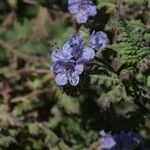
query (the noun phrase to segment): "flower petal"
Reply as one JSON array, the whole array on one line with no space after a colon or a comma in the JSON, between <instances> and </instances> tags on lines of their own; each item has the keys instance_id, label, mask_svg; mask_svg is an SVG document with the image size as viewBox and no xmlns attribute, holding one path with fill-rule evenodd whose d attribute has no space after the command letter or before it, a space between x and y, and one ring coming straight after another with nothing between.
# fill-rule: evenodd
<instances>
[{"instance_id":1,"label":"flower petal","mask_svg":"<svg viewBox=\"0 0 150 150\"><path fill-rule=\"evenodd\" d=\"M58 85L62 86L67 84L68 82L67 77L65 73L64 74L60 73L56 75L55 80L57 84Z\"/></svg>"},{"instance_id":2,"label":"flower petal","mask_svg":"<svg viewBox=\"0 0 150 150\"><path fill-rule=\"evenodd\" d=\"M108 40L107 34L101 31L97 32L93 31L92 36L91 34L90 47L96 50L104 49L109 43L109 38Z\"/></svg>"},{"instance_id":3,"label":"flower petal","mask_svg":"<svg viewBox=\"0 0 150 150\"><path fill-rule=\"evenodd\" d=\"M93 5L92 7L92 5L88 7L88 12L89 16L95 16L97 13L96 6Z\"/></svg>"},{"instance_id":4,"label":"flower petal","mask_svg":"<svg viewBox=\"0 0 150 150\"><path fill-rule=\"evenodd\" d=\"M79 82L79 75L73 72L74 73L69 74L68 77L69 83L73 86L77 86L77 85Z\"/></svg>"},{"instance_id":5,"label":"flower petal","mask_svg":"<svg viewBox=\"0 0 150 150\"><path fill-rule=\"evenodd\" d=\"M55 62L51 67L51 70L55 73L64 73L66 71L66 67L64 62L60 61Z\"/></svg>"},{"instance_id":6,"label":"flower petal","mask_svg":"<svg viewBox=\"0 0 150 150\"><path fill-rule=\"evenodd\" d=\"M62 49L63 57L64 55L65 59L70 59L72 56L72 48L68 42L66 43L65 43Z\"/></svg>"},{"instance_id":7,"label":"flower petal","mask_svg":"<svg viewBox=\"0 0 150 150\"><path fill-rule=\"evenodd\" d=\"M112 135L110 133L106 133L103 129L102 131L101 129L100 134L102 138L102 148L107 149L112 149L116 144L116 142Z\"/></svg>"},{"instance_id":8,"label":"flower petal","mask_svg":"<svg viewBox=\"0 0 150 150\"><path fill-rule=\"evenodd\" d=\"M80 0L68 0L68 4L72 4L80 2Z\"/></svg>"},{"instance_id":9,"label":"flower petal","mask_svg":"<svg viewBox=\"0 0 150 150\"><path fill-rule=\"evenodd\" d=\"M83 58L87 60L88 60L88 61L93 59L95 55L95 51L91 48L89 47L87 47L83 49Z\"/></svg>"},{"instance_id":10,"label":"flower petal","mask_svg":"<svg viewBox=\"0 0 150 150\"><path fill-rule=\"evenodd\" d=\"M78 32L78 33L73 35L73 37L72 35L67 43L68 44L69 44L72 49L71 50L72 57L76 60L80 58L83 52L83 46L84 48L83 41L83 32L82 31Z\"/></svg>"},{"instance_id":11,"label":"flower petal","mask_svg":"<svg viewBox=\"0 0 150 150\"><path fill-rule=\"evenodd\" d=\"M84 69L84 65L82 64L77 64L75 67L75 73L79 74L83 74L82 73Z\"/></svg>"},{"instance_id":12,"label":"flower petal","mask_svg":"<svg viewBox=\"0 0 150 150\"><path fill-rule=\"evenodd\" d=\"M65 59L64 58L63 54L61 50L55 50L52 54L51 56L54 62L61 60Z\"/></svg>"},{"instance_id":13,"label":"flower petal","mask_svg":"<svg viewBox=\"0 0 150 150\"><path fill-rule=\"evenodd\" d=\"M99 132L100 136L104 137L102 136L106 136L106 134L104 130L102 130Z\"/></svg>"},{"instance_id":14,"label":"flower petal","mask_svg":"<svg viewBox=\"0 0 150 150\"><path fill-rule=\"evenodd\" d=\"M86 11L82 10L83 11L79 11L76 15L77 16L75 16L78 23L81 24L82 23L86 23L88 19L88 15Z\"/></svg>"},{"instance_id":15,"label":"flower petal","mask_svg":"<svg viewBox=\"0 0 150 150\"><path fill-rule=\"evenodd\" d=\"M68 9L71 14L75 14L78 13L79 9L78 8L78 4L74 3L75 4L68 5Z\"/></svg>"},{"instance_id":16,"label":"flower petal","mask_svg":"<svg viewBox=\"0 0 150 150\"><path fill-rule=\"evenodd\" d=\"M105 137L103 137L102 140L102 148L106 149L110 149L113 148L116 144L115 139L114 141L113 137L109 136Z\"/></svg>"},{"instance_id":17,"label":"flower petal","mask_svg":"<svg viewBox=\"0 0 150 150\"><path fill-rule=\"evenodd\" d=\"M70 37L68 42L72 48L73 47L76 45L80 45L83 44L83 32L81 31L77 33Z\"/></svg>"}]
</instances>

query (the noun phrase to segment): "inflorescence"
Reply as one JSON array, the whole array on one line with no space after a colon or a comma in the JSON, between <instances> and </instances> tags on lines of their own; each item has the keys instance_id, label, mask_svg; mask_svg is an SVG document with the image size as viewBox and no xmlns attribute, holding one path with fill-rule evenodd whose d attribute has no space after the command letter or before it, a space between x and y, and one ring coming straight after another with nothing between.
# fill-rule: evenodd
<instances>
[{"instance_id":1,"label":"inflorescence","mask_svg":"<svg viewBox=\"0 0 150 150\"><path fill-rule=\"evenodd\" d=\"M95 16L97 13L96 7L93 2L92 0L68 0L68 9L71 14L73 14L73 15L76 19L79 24L84 23L86 23L89 17L91 16Z\"/></svg>"},{"instance_id":2,"label":"inflorescence","mask_svg":"<svg viewBox=\"0 0 150 150\"><path fill-rule=\"evenodd\" d=\"M102 148L108 150L132 150L138 147L139 146L144 150L144 149L146 150L146 148L144 146L143 140L141 136L136 133L131 131L132 132L122 132L119 134L113 134L110 132L106 132L103 130L100 131L100 135L102 138Z\"/></svg>"},{"instance_id":3,"label":"inflorescence","mask_svg":"<svg viewBox=\"0 0 150 150\"><path fill-rule=\"evenodd\" d=\"M84 45L83 36L83 32L80 31L69 38L69 40L64 44L62 49L58 49L53 52L52 54L52 58L54 62L54 63L51 68L51 69L56 75L55 80L57 84L58 85L62 86L67 84L69 83L73 86L74 86L78 85L80 77L78 76L83 73L84 69L84 64L94 59L95 54L95 50L99 50L103 49L108 45L109 41L107 35L103 32L99 31L99 32L92 31L94 32L92 33L89 45L87 46Z\"/></svg>"}]
</instances>

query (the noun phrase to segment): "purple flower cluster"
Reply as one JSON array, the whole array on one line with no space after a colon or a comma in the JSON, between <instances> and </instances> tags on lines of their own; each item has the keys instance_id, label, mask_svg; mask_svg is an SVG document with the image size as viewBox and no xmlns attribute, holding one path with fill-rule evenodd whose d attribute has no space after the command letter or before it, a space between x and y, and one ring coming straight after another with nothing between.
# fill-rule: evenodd
<instances>
[{"instance_id":1,"label":"purple flower cluster","mask_svg":"<svg viewBox=\"0 0 150 150\"><path fill-rule=\"evenodd\" d=\"M55 80L57 84L62 86L68 84L69 82L72 86L76 86L79 82L80 77L78 76L83 73L84 68L84 64L93 59L95 55L95 47L97 51L97 49L105 48L107 45L105 40L109 41L108 40L108 38L103 38L99 37L99 32L93 32L90 42L90 46L86 47L84 45L83 36L83 32L78 32L78 33L70 37L70 38L64 45L62 49L58 49L53 52L52 54L52 58L54 62L54 63L51 68L51 69L56 75ZM94 38L96 38L100 39L96 42L93 41L97 40ZM102 44L101 48L99 45L101 45ZM106 33L100 32L104 34Z\"/></svg>"},{"instance_id":2,"label":"purple flower cluster","mask_svg":"<svg viewBox=\"0 0 150 150\"><path fill-rule=\"evenodd\" d=\"M55 80L58 85L65 85L69 82L72 86L76 86L79 82L79 76L83 71L84 67L84 63L85 63L93 59L95 55L95 53L93 49L89 47L84 47L83 38L83 32L79 32L71 37L64 45L62 49L63 50L55 50L52 54L52 58L54 62L54 63L52 66L52 70L56 75Z\"/></svg>"},{"instance_id":3,"label":"purple flower cluster","mask_svg":"<svg viewBox=\"0 0 150 150\"><path fill-rule=\"evenodd\" d=\"M68 0L68 9L70 13L74 15L76 19L79 24L87 22L87 21L90 16L95 16L97 12L96 10L96 6L93 4L93 0Z\"/></svg>"},{"instance_id":4,"label":"purple flower cluster","mask_svg":"<svg viewBox=\"0 0 150 150\"><path fill-rule=\"evenodd\" d=\"M111 134L111 132L106 133L103 129L101 132L100 130L100 134L102 138L102 148L108 150L106 149L111 150L132 150L140 144L141 144L142 140L142 138L137 134L133 132L129 132L127 133L123 132L119 134Z\"/></svg>"}]
</instances>

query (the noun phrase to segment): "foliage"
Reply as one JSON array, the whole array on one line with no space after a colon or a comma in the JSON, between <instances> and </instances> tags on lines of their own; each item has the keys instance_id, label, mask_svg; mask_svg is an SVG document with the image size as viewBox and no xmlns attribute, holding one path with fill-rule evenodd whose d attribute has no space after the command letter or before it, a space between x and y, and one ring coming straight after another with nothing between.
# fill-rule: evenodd
<instances>
[{"instance_id":1,"label":"foliage","mask_svg":"<svg viewBox=\"0 0 150 150\"><path fill-rule=\"evenodd\" d=\"M148 115L150 107L150 76L149 71L150 65L149 34L148 30L149 26L147 22L148 2L141 0L122 0L121 13L116 15L116 5L114 0L97 0L98 15L90 19L86 24L81 26L77 25L67 10L67 2L58 0L9 0L5 1L0 1L0 97L0 149L17 150L23 149L28 150L63 150L100 149L99 135L99 131L103 129L110 130L113 132L119 132L123 130L135 130L145 138L149 144L150 136L150 119ZM62 88L57 86L54 81L54 76L49 69L51 62L50 55L53 50L63 45L71 35L79 29L85 31L85 41L88 41L90 34L92 30L102 30L107 32L111 42L108 48L97 53L96 57L103 59L90 62L94 65L89 72L90 63L85 66L86 70L82 77L80 84L75 88L68 85ZM114 41L115 31L118 33L116 42Z\"/></svg>"}]
</instances>

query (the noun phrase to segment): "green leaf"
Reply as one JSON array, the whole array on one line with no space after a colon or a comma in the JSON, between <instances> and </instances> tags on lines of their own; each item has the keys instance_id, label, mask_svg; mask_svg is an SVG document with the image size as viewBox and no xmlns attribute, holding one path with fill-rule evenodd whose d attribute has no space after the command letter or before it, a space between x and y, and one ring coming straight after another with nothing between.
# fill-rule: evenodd
<instances>
[{"instance_id":1,"label":"green leaf","mask_svg":"<svg viewBox=\"0 0 150 150\"><path fill-rule=\"evenodd\" d=\"M150 76L148 76L147 81L147 85L150 89Z\"/></svg>"},{"instance_id":2,"label":"green leaf","mask_svg":"<svg viewBox=\"0 0 150 150\"><path fill-rule=\"evenodd\" d=\"M28 130L31 135L37 135L39 133L39 129L36 123L29 123L28 126Z\"/></svg>"}]
</instances>

